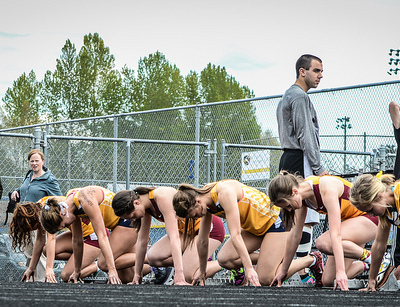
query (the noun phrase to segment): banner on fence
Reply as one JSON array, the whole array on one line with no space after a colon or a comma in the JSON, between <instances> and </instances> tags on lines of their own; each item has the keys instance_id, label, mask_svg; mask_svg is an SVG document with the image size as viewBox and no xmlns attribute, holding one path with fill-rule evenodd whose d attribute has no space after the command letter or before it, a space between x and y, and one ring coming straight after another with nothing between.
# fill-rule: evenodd
<instances>
[{"instance_id":1,"label":"banner on fence","mask_svg":"<svg viewBox=\"0 0 400 307\"><path fill-rule=\"evenodd\" d=\"M270 178L270 150L260 150L262 151L243 152L241 156L242 160L242 165L241 180L242 182L258 180L264 180Z\"/></svg>"}]
</instances>

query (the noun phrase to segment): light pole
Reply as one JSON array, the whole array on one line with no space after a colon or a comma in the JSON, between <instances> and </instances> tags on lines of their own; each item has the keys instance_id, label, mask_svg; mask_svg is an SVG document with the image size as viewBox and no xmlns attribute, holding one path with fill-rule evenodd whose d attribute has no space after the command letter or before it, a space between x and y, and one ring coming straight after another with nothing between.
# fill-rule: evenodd
<instances>
[{"instance_id":1,"label":"light pole","mask_svg":"<svg viewBox=\"0 0 400 307\"><path fill-rule=\"evenodd\" d=\"M346 151L347 145L347 130L352 128L352 126L350 123L350 117L345 117L347 116L341 118L337 118L336 122L337 124L336 129L340 129L339 128L344 130L344 149L342 150ZM346 153L344 153L344 173L346 173L347 165L347 161Z\"/></svg>"}]
</instances>

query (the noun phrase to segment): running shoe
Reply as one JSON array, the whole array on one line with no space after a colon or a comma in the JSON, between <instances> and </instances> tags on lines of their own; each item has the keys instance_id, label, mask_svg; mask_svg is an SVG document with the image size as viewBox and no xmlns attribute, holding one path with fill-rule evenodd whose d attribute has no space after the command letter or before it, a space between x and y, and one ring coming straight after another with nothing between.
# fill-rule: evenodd
<instances>
[{"instance_id":1,"label":"running shoe","mask_svg":"<svg viewBox=\"0 0 400 307\"><path fill-rule=\"evenodd\" d=\"M386 281L390 274L393 270L394 267L390 265L391 263L391 257L390 253L386 252L385 252L378 272L377 279L376 288L378 288L382 286Z\"/></svg>"},{"instance_id":2,"label":"running shoe","mask_svg":"<svg viewBox=\"0 0 400 307\"><path fill-rule=\"evenodd\" d=\"M159 285L165 284L170 280L172 275L174 274L174 270L173 267L169 267L165 268L161 267L159 268L153 267L154 277L155 275L154 284L161 284Z\"/></svg>"},{"instance_id":3,"label":"running shoe","mask_svg":"<svg viewBox=\"0 0 400 307\"><path fill-rule=\"evenodd\" d=\"M311 267L310 265L310 269L315 277L315 286L317 287L321 287L323 286L322 281L322 276L324 269L324 263L322 255L319 251L315 251L309 254L314 257L315 261L315 262Z\"/></svg>"},{"instance_id":4,"label":"running shoe","mask_svg":"<svg viewBox=\"0 0 400 307\"><path fill-rule=\"evenodd\" d=\"M301 280L303 283L315 285L316 278L311 274L311 272L309 272L309 274L305 277L302 279Z\"/></svg>"},{"instance_id":5,"label":"running shoe","mask_svg":"<svg viewBox=\"0 0 400 307\"><path fill-rule=\"evenodd\" d=\"M174 283L174 271L175 273L174 267L168 267L166 268L167 274L165 275L167 275L165 280L163 284L166 285L173 285Z\"/></svg>"},{"instance_id":6,"label":"running shoe","mask_svg":"<svg viewBox=\"0 0 400 307\"><path fill-rule=\"evenodd\" d=\"M242 267L238 269L232 269L231 272L232 273L234 278L234 282L235 286L240 286L244 284L245 280L245 272L243 267Z\"/></svg>"},{"instance_id":7,"label":"running shoe","mask_svg":"<svg viewBox=\"0 0 400 307\"><path fill-rule=\"evenodd\" d=\"M154 284L162 284L166 281L167 277L167 269L162 267L152 267L151 270L153 271L155 279L154 280Z\"/></svg>"}]
</instances>

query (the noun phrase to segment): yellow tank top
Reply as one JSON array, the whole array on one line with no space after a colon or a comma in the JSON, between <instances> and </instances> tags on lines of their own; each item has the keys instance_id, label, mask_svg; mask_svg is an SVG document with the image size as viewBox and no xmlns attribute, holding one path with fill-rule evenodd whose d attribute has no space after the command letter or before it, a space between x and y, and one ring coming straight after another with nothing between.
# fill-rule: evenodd
<instances>
[{"instance_id":1,"label":"yellow tank top","mask_svg":"<svg viewBox=\"0 0 400 307\"><path fill-rule=\"evenodd\" d=\"M280 213L280 207L275 206L270 207L270 199L266 194L254 188L241 184L242 192L242 197L238 202L238 206L240 217L241 227L245 230L257 236L263 236L268 230L276 221ZM217 207L217 211L212 212L208 207L209 212L221 217L225 218L225 212L218 200L217 189L218 183L211 189L211 196L216 207Z\"/></svg>"},{"instance_id":2,"label":"yellow tank top","mask_svg":"<svg viewBox=\"0 0 400 307\"><path fill-rule=\"evenodd\" d=\"M97 187L102 190L103 194L103 201L99 205L100 211L102 215L104 222L106 228L112 230L118 225L120 218L116 216L112 207L112 200L115 194L107 189L101 187ZM89 218L83 210L81 206L78 198L81 188L68 191L67 196L72 193L74 194L73 199L75 205L77 209L75 212L75 216L89 220Z\"/></svg>"}]
</instances>

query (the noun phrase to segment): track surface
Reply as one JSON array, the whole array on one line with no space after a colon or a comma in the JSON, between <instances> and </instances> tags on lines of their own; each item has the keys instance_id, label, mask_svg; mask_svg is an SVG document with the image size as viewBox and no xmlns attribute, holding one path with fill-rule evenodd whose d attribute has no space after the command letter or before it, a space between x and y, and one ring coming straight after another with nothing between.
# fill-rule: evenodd
<instances>
[{"instance_id":1,"label":"track surface","mask_svg":"<svg viewBox=\"0 0 400 307\"><path fill-rule=\"evenodd\" d=\"M62 283L56 284L11 282L13 283L0 283L0 306L45 306L49 307L58 306L120 306L124 305L173 306L205 305L232 306L264 306L268 305L275 306L400 306L400 291L384 291L372 293L366 293L353 290L347 292L335 291L330 288L294 287L273 288L267 287L260 288L250 287L237 287L229 285L223 285L199 287L146 285L135 286L131 285L83 284L68 284Z\"/></svg>"}]
</instances>

